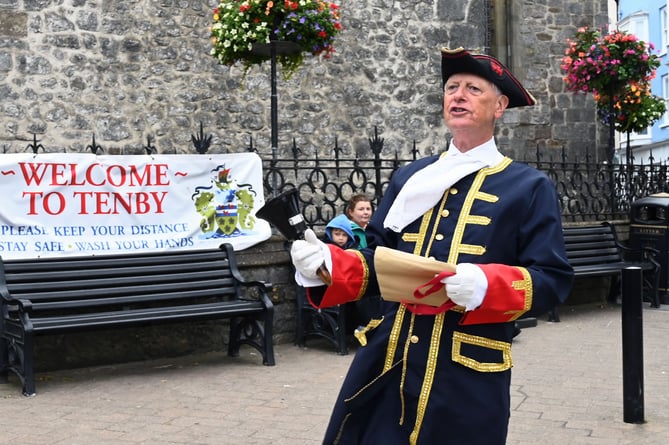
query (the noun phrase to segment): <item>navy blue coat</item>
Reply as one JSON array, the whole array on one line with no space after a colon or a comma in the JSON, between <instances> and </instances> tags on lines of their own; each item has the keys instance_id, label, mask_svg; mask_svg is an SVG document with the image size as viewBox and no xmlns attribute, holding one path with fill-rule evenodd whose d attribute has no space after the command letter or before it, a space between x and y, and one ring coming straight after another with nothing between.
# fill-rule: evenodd
<instances>
[{"instance_id":1,"label":"navy blue coat","mask_svg":"<svg viewBox=\"0 0 669 445\"><path fill-rule=\"evenodd\" d=\"M374 250L376 246L385 246L455 264L466 262L488 267L489 290L480 308L464 313L460 307L438 315L416 315L401 304L384 302L384 317L379 326L367 333L368 344L358 350L337 399L324 441L325 445L505 445L510 412L511 348L513 321L520 316L541 314L567 299L573 280L573 273L565 255L559 205L554 185L544 174L524 164L505 159L498 166L483 169L462 179L449 189L436 207L398 233L383 229L383 220L394 198L408 178L417 170L436 160L437 156L416 161L396 172L367 229L370 247L361 251L362 257L357 260L347 253L333 255L333 277L342 283L320 291L342 293L346 285L352 299L359 298L359 293L378 294L374 271ZM339 264L359 260L361 268L347 267L341 274ZM353 269L364 279L352 279ZM315 299L320 292L312 288Z\"/></svg>"}]
</instances>

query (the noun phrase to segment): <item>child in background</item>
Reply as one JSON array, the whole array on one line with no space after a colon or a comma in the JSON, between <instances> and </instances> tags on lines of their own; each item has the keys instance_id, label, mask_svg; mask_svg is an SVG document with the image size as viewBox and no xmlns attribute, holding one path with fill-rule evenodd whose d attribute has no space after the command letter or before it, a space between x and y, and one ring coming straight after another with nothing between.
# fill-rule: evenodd
<instances>
[{"instance_id":1,"label":"child in background","mask_svg":"<svg viewBox=\"0 0 669 445\"><path fill-rule=\"evenodd\" d=\"M344 214L337 216L330 221L325 228L325 232L329 242L335 244L344 249L357 248L357 241L352 229L351 222Z\"/></svg>"}]
</instances>

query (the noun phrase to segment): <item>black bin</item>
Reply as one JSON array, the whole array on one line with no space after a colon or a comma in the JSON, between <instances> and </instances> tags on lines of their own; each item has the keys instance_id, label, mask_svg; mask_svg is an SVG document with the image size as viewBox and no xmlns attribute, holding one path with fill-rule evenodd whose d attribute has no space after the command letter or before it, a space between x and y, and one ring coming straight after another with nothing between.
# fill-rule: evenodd
<instances>
[{"instance_id":1,"label":"black bin","mask_svg":"<svg viewBox=\"0 0 669 445\"><path fill-rule=\"evenodd\" d=\"M644 247L650 247L660 251L656 259L661 266L658 290L659 294L659 299L662 304L669 304L669 193L658 193L637 200L631 204L629 246L634 249L640 249Z\"/></svg>"}]
</instances>

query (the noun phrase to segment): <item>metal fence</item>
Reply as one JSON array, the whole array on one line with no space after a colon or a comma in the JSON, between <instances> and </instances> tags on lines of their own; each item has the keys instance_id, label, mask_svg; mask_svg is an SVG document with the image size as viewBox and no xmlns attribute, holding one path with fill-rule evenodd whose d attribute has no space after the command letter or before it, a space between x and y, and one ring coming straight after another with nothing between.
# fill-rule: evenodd
<instances>
[{"instance_id":1,"label":"metal fence","mask_svg":"<svg viewBox=\"0 0 669 445\"><path fill-rule=\"evenodd\" d=\"M367 193L375 206L381 198L394 171L422 156L417 150L415 140L408 158L401 158L399 153L389 156L383 153L384 139L379 137L375 127L373 138L369 138L370 157L343 157L336 141L329 158L308 157L293 143L292 152L290 158L279 158L275 150L270 155L258 153L263 160L265 196L271 197L291 188L296 188L305 219L310 226L322 227L333 217L343 212L351 196L357 193ZM667 182L668 170L666 163L642 165L620 164L608 164L604 162L592 162L587 149L580 159L569 159L563 149L557 159L547 159L538 148L532 159L520 160L546 173L556 186L561 206L563 222L617 220L628 220L631 205L636 199L656 193L669 191ZM212 140L211 135L206 135L200 125L199 134L191 137L195 152L202 154L207 152ZM34 152L47 151L34 134L26 149ZM150 137L141 150L149 154L160 152ZM95 153L104 153L104 149L96 142L94 134L91 142L85 149ZM251 139L246 150L258 152ZM8 152L7 147L3 147L3 152Z\"/></svg>"},{"instance_id":2,"label":"metal fence","mask_svg":"<svg viewBox=\"0 0 669 445\"><path fill-rule=\"evenodd\" d=\"M291 159L263 159L265 178L265 191L267 196L274 196L289 188L297 188L305 219L310 226L323 226L334 216L343 212L346 204L353 194L362 192L370 196L374 205L379 201L395 169L416 159L419 153L412 149L411 158L400 158L398 153L389 158L382 156L383 142L376 133L369 141L373 158L345 158L340 156L340 151L335 147L331 158L306 157L294 146ZM635 165L599 163L591 162L588 153L584 153L584 159L569 160L563 149L557 159L546 159L537 148L534 159L522 161L546 173L556 186L560 202L564 222L627 220L632 202L639 198L655 193L668 191L666 164Z\"/></svg>"},{"instance_id":3,"label":"metal fence","mask_svg":"<svg viewBox=\"0 0 669 445\"><path fill-rule=\"evenodd\" d=\"M667 164L650 164L646 165L595 163L590 162L586 159L569 162L563 152L560 160L543 161L537 151L536 160L528 163L547 174L556 186L562 209L562 216L564 222L618 220L628 220L632 202L640 198L668 190L667 177Z\"/></svg>"}]
</instances>

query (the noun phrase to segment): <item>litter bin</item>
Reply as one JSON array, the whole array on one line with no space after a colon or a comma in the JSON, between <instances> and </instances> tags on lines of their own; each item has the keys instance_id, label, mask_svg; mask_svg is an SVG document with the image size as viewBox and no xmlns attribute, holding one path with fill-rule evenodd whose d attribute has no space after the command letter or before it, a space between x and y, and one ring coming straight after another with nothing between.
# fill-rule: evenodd
<instances>
[{"instance_id":1,"label":"litter bin","mask_svg":"<svg viewBox=\"0 0 669 445\"><path fill-rule=\"evenodd\" d=\"M669 193L658 193L637 200L631 204L629 246L635 250L647 247L655 248L659 253L656 259L661 266L658 290L659 294L659 299L662 304L669 304Z\"/></svg>"}]
</instances>

